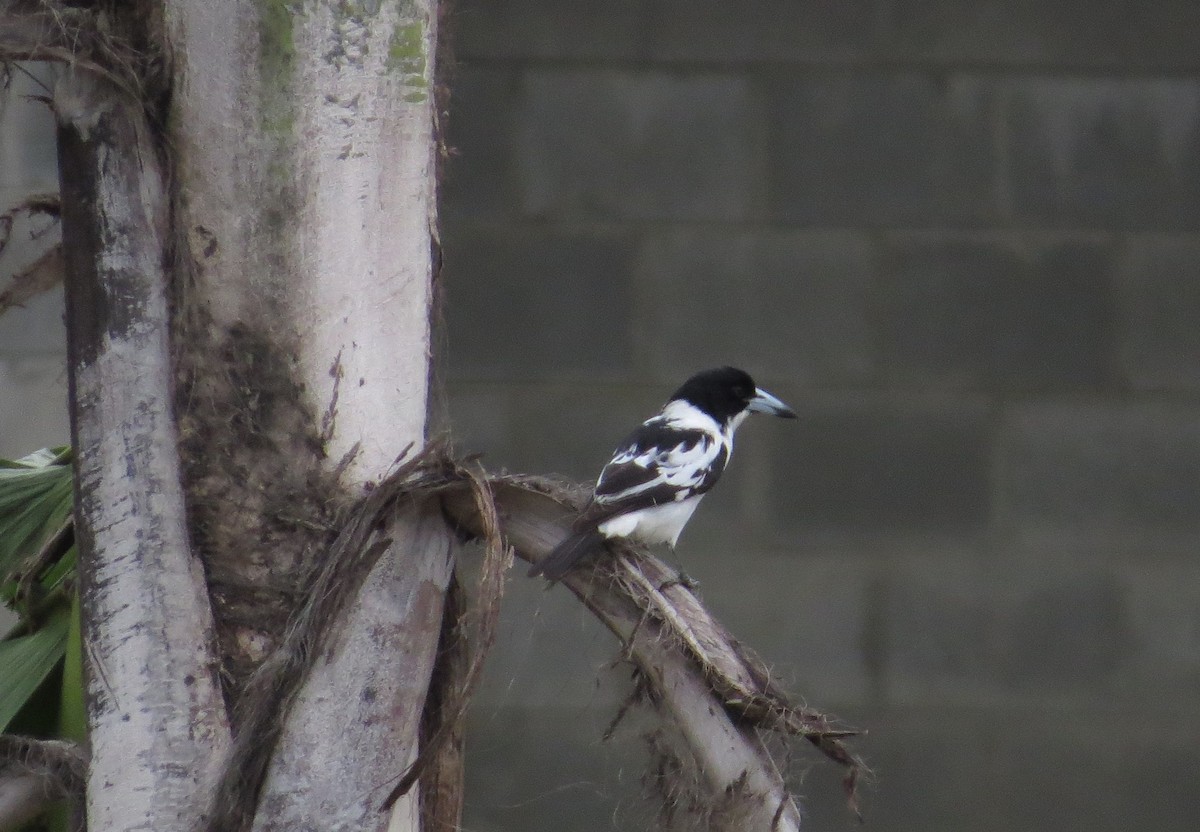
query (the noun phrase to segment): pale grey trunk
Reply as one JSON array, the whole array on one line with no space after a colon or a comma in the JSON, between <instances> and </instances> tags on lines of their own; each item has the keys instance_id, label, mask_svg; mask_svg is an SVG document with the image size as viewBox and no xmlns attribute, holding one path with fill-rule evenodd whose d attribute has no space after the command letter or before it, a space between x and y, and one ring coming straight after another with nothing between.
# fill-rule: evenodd
<instances>
[{"instance_id":1,"label":"pale grey trunk","mask_svg":"<svg viewBox=\"0 0 1200 832\"><path fill-rule=\"evenodd\" d=\"M54 93L59 128L73 441L76 451L77 517L91 760L88 776L87 812L91 829L108 831L141 829L165 832L199 829L220 756L229 742L229 729L217 679L211 612L201 563L190 553L171 399L172 381L164 258L167 205L162 174L139 104L92 76L67 70Z\"/></svg>"},{"instance_id":2,"label":"pale grey trunk","mask_svg":"<svg viewBox=\"0 0 1200 832\"><path fill-rule=\"evenodd\" d=\"M428 393L432 233L436 217L432 81L437 16L434 0L346 4L332 1L294 4L168 0L167 10L177 74L174 135L183 226L198 276L196 289L218 326L268 316L280 337L294 336L309 404L324 420L326 452L335 463L355 449L346 472L351 483L380 478L406 443L423 441Z\"/></svg>"},{"instance_id":3,"label":"pale grey trunk","mask_svg":"<svg viewBox=\"0 0 1200 832\"><path fill-rule=\"evenodd\" d=\"M267 478L262 458L243 447L238 460L267 499L282 479L323 483L320 501L342 502L385 474L402 450L424 445L428 392L434 203L433 69L437 6L433 1L368 3L313 2L294 4L168 0L166 17L177 77L172 101L177 180L177 220L188 257L179 300L220 353L239 360L238 331L256 332L256 347L282 357L305 417L291 422L264 418L260 427L286 468ZM254 829L385 830L390 818L378 809L391 781L405 770L417 751L419 721L440 634L442 599L450 574L450 541L443 523L411 510L397 518L388 533L394 541L367 579L294 701L275 748L254 816ZM234 535L210 541L209 566L255 580L287 572L287 558L304 556L302 542L291 555L280 547L247 568ZM394 807L395 829L419 829L414 796ZM251 657L259 638L274 639L235 622L234 647ZM221 471L208 469L194 475L202 501L226 499L204 482L220 483ZM188 416L201 435L212 416L199 409ZM218 381L198 375L197 401ZM203 370L204 357L184 361Z\"/></svg>"},{"instance_id":4,"label":"pale grey trunk","mask_svg":"<svg viewBox=\"0 0 1200 832\"><path fill-rule=\"evenodd\" d=\"M421 716L437 644L427 633L439 631L446 587L452 565L452 546L440 513L433 505L424 504L404 509L387 532L394 541L369 576L326 655L318 659L292 708L272 761L253 829L283 832L310 827L315 821L322 830L388 829L388 815L380 810L391 786L415 757ZM401 800L393 811L394 829L419 829L418 805L416 800Z\"/></svg>"}]
</instances>

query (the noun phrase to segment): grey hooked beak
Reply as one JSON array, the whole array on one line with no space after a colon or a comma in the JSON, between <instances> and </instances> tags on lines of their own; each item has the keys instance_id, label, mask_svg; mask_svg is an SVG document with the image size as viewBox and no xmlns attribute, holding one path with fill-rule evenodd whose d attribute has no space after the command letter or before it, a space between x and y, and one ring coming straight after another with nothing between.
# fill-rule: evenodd
<instances>
[{"instance_id":1,"label":"grey hooked beak","mask_svg":"<svg viewBox=\"0 0 1200 832\"><path fill-rule=\"evenodd\" d=\"M746 407L746 411L770 414L778 417L792 419L797 418L795 412L776 397L760 388L756 388L755 395L748 403Z\"/></svg>"}]
</instances>

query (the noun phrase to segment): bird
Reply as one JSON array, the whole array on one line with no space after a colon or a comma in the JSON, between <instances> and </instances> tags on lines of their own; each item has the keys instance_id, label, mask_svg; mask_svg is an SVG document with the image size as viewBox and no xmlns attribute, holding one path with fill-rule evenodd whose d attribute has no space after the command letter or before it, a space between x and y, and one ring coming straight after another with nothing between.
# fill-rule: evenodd
<instances>
[{"instance_id":1,"label":"bird","mask_svg":"<svg viewBox=\"0 0 1200 832\"><path fill-rule=\"evenodd\" d=\"M735 432L750 413L764 413L787 419L797 418L795 412L772 394L758 387L746 371L726 366L698 372L677 389L657 415L646 420L622 441L599 475L592 496L573 523L571 533L528 572L530 577L542 575L553 585L588 556L605 548L607 541L618 539L650 545L666 543L673 548L703 496L715 485L729 462Z\"/></svg>"}]
</instances>

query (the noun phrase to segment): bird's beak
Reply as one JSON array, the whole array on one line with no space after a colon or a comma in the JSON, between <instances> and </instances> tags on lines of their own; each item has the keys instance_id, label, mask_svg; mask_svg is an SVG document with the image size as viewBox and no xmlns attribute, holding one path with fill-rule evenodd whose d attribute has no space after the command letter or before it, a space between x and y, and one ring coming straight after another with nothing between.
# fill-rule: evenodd
<instances>
[{"instance_id":1,"label":"bird's beak","mask_svg":"<svg viewBox=\"0 0 1200 832\"><path fill-rule=\"evenodd\" d=\"M746 411L763 413L779 417L792 419L796 418L796 413L776 397L760 388L756 388L755 395L747 404Z\"/></svg>"}]
</instances>

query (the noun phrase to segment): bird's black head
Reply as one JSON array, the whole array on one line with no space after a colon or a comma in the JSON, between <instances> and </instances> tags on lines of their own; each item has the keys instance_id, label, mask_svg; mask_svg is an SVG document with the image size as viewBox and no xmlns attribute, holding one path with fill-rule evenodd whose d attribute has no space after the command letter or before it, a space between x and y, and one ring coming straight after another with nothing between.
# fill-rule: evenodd
<instances>
[{"instance_id":1,"label":"bird's black head","mask_svg":"<svg viewBox=\"0 0 1200 832\"><path fill-rule=\"evenodd\" d=\"M768 413L785 418L795 418L794 412L772 395L758 388L749 374L742 370L731 367L722 367L698 373L687 380L672 396L672 400L685 400L713 417L718 423L727 424L746 411Z\"/></svg>"}]
</instances>

